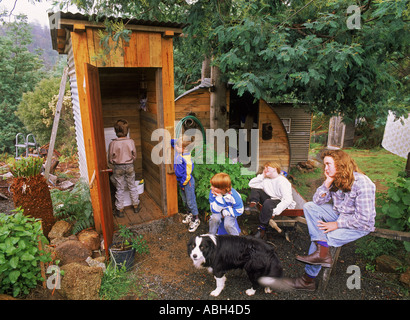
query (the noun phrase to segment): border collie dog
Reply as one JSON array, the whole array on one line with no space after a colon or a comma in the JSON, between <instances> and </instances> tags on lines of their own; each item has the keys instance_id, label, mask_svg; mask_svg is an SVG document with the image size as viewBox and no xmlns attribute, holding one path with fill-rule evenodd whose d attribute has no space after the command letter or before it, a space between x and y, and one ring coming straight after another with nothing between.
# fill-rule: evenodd
<instances>
[{"instance_id":1,"label":"border collie dog","mask_svg":"<svg viewBox=\"0 0 410 320\"><path fill-rule=\"evenodd\" d=\"M228 270L235 269L245 269L253 287L246 290L246 294L250 296L254 295L259 286L258 279L262 277L268 277L272 279L281 278L283 274L282 265L273 247L262 240L253 237L249 237L226 235L219 235L204 234L206 235L195 236L190 239L188 243L188 254L196 268L207 268L209 272L213 274L216 281L216 289L209 294L213 296L218 296L224 288L226 279L225 274ZM270 289L266 287L264 292L270 292Z\"/></svg>"}]
</instances>

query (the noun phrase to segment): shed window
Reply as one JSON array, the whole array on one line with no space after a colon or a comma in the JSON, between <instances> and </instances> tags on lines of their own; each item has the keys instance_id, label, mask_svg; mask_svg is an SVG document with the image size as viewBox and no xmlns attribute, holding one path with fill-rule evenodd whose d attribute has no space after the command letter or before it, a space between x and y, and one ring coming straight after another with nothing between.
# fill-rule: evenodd
<instances>
[{"instance_id":1,"label":"shed window","mask_svg":"<svg viewBox=\"0 0 410 320\"><path fill-rule=\"evenodd\" d=\"M283 118L281 119L283 124L285 128L287 133L290 133L291 127L291 118Z\"/></svg>"}]
</instances>

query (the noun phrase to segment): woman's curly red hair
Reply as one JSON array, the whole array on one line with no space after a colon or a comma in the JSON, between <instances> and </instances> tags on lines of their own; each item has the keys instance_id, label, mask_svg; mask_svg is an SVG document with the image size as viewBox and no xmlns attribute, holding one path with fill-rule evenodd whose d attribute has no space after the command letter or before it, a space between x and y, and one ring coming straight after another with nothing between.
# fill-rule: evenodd
<instances>
[{"instance_id":1,"label":"woman's curly red hair","mask_svg":"<svg viewBox=\"0 0 410 320\"><path fill-rule=\"evenodd\" d=\"M354 177L353 172L363 173L358 167L355 161L345 152L341 150L327 150L322 151L321 157L322 161L325 157L332 157L335 163L336 172L331 190L332 191L342 190L344 192L350 192L351 188L354 181Z\"/></svg>"}]
</instances>

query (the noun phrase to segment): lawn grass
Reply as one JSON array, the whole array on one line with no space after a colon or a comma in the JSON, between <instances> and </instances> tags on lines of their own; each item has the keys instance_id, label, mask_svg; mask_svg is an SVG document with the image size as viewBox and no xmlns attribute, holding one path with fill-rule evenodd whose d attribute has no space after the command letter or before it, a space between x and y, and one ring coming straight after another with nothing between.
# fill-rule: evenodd
<instances>
[{"instance_id":1,"label":"lawn grass","mask_svg":"<svg viewBox=\"0 0 410 320\"><path fill-rule=\"evenodd\" d=\"M388 184L396 181L399 172L405 171L406 159L396 155L384 149L380 148L368 150L351 148L343 150L354 159L359 167L377 186L377 192L386 193L388 188Z\"/></svg>"},{"instance_id":2,"label":"lawn grass","mask_svg":"<svg viewBox=\"0 0 410 320\"><path fill-rule=\"evenodd\" d=\"M378 196L386 194L390 183L395 182L398 176L398 173L405 170L406 163L406 159L398 156L382 148L377 148L369 150L363 149L349 148L343 150L347 153L355 160L359 167L376 185L376 192ZM323 169L321 168L309 173L302 173L297 170L293 169L290 172L294 178L294 186L303 197L307 200L311 200L314 191L311 187L313 182L323 177ZM312 144L309 152L310 158L315 159L317 154L324 148L321 144Z\"/></svg>"}]
</instances>

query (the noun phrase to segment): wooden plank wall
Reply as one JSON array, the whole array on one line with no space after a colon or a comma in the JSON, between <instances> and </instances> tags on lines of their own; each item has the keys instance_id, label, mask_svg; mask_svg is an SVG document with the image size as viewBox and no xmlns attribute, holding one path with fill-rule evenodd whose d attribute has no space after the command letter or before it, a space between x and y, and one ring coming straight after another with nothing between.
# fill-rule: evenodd
<instances>
[{"instance_id":1,"label":"wooden plank wall","mask_svg":"<svg viewBox=\"0 0 410 320\"><path fill-rule=\"evenodd\" d=\"M205 129L210 128L210 96L208 88L200 88L178 99L175 103L175 119L180 120L186 116L191 112L195 113L196 118L200 121Z\"/></svg>"},{"instance_id":2,"label":"wooden plank wall","mask_svg":"<svg viewBox=\"0 0 410 320\"><path fill-rule=\"evenodd\" d=\"M162 38L161 33L154 33L134 31L132 33L129 42L116 44L110 38L109 45L112 49L117 45L116 50L111 50L109 56L103 54L103 48L100 43L100 39L98 29L92 28L86 28L87 38L87 43L91 61L91 63L98 67L162 67L162 47L161 49Z\"/></svg>"},{"instance_id":3,"label":"wooden plank wall","mask_svg":"<svg viewBox=\"0 0 410 320\"><path fill-rule=\"evenodd\" d=\"M279 117L267 103L263 100L260 101L259 122L258 127L260 128L259 135L259 167L263 166L264 163L268 161L275 161L279 163L284 171L289 171L290 155L290 151L288 138L284 127ZM179 120L186 116L190 112L194 112L196 116L201 122L206 130L210 127L209 111L210 105L210 96L208 88L199 88L199 89L191 92L186 95L179 98L175 103L175 119ZM263 123L271 123L273 127L273 138L270 140L262 140L262 127ZM230 109L229 100L228 99L227 104Z\"/></svg>"},{"instance_id":4,"label":"wooden plank wall","mask_svg":"<svg viewBox=\"0 0 410 320\"><path fill-rule=\"evenodd\" d=\"M259 121L258 125L259 129L259 165L261 166L268 161L275 161L281 166L282 170L288 171L290 163L290 150L288 137L282 122L277 114L273 110L264 100L260 100ZM268 140L262 140L262 128L264 123L270 123L273 128L273 132L272 139Z\"/></svg>"},{"instance_id":5,"label":"wooden plank wall","mask_svg":"<svg viewBox=\"0 0 410 320\"><path fill-rule=\"evenodd\" d=\"M145 189L157 204L169 215L178 212L177 197L177 187L175 175L163 175L158 165L154 165L151 160L151 151L156 141L151 142L151 132L158 128L167 126L174 123L174 109L173 42L172 37L174 32L153 32L133 31L129 44L120 43L118 48L105 55L101 46L97 28L74 25L74 31L69 33L72 45L76 77L76 84L79 89L78 97L81 111L82 130L83 130L88 173L89 180L96 167L90 154L94 154L94 148L89 134L90 130L90 118L86 98L86 89L84 79L84 67L86 62L99 67L104 127L112 127L115 121L120 117L129 120L131 137L135 140L138 156L135 165L137 173L137 178L145 178ZM140 85L142 75L146 84L148 95L148 111L139 111ZM94 212L101 212L98 200L99 195L93 189L91 193ZM96 215L95 220L98 230L102 224ZM159 121L158 112L163 112L162 122ZM160 73L162 82L159 87L157 78ZM110 39L110 46L115 47L114 43ZM160 86L161 94L156 93ZM156 99L163 97L163 102Z\"/></svg>"},{"instance_id":6,"label":"wooden plank wall","mask_svg":"<svg viewBox=\"0 0 410 320\"><path fill-rule=\"evenodd\" d=\"M147 106L147 111L141 111L141 147L143 156L142 161L142 168L145 184L145 188L157 205L164 209L164 206L162 202L164 196L161 190L161 177L159 165L154 164L151 159L151 154L153 147L159 142L155 141L151 141L152 132L158 128L158 104L156 92L155 70L151 69L147 75L147 93L148 97Z\"/></svg>"},{"instance_id":7,"label":"wooden plank wall","mask_svg":"<svg viewBox=\"0 0 410 320\"><path fill-rule=\"evenodd\" d=\"M140 86L141 79L146 78L147 69L127 68L100 68L100 79L102 102L104 124L104 128L113 127L115 122L119 119L123 119L127 120L129 124L130 136L135 142L137 153L137 158L134 164L137 180L143 179L142 164L142 160L143 156L141 146L141 141L140 100L142 93Z\"/></svg>"}]
</instances>

